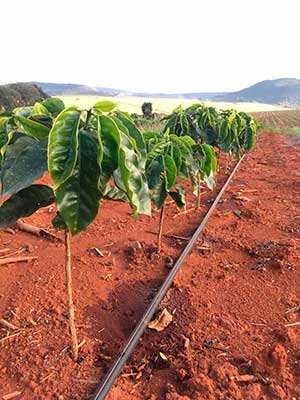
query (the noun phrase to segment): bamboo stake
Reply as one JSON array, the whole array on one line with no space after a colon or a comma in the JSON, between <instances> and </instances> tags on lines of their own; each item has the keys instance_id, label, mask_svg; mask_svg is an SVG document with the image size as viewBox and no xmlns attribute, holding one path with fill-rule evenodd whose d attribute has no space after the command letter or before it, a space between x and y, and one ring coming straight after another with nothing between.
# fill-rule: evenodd
<instances>
[{"instance_id":1,"label":"bamboo stake","mask_svg":"<svg viewBox=\"0 0 300 400\"><path fill-rule=\"evenodd\" d=\"M197 209L200 209L201 201L201 180L200 173L199 171L197 175L198 185L198 190L197 205Z\"/></svg>"},{"instance_id":2,"label":"bamboo stake","mask_svg":"<svg viewBox=\"0 0 300 400\"><path fill-rule=\"evenodd\" d=\"M66 229L65 229L65 262L66 284L67 296L68 300L69 322L71 338L72 343L71 344L71 348L72 358L75 363L78 358L78 342L75 323L75 312L72 293L72 283L71 260L70 234Z\"/></svg>"},{"instance_id":3,"label":"bamboo stake","mask_svg":"<svg viewBox=\"0 0 300 400\"><path fill-rule=\"evenodd\" d=\"M160 216L159 224L159 228L157 244L157 250L159 254L161 250L161 242L163 229L164 211L164 204L161 209Z\"/></svg>"}]
</instances>

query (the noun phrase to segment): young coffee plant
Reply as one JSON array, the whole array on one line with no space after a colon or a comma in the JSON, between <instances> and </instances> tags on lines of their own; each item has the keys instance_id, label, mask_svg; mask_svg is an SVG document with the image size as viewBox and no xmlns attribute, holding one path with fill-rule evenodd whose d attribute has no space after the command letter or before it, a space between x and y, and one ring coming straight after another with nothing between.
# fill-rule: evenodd
<instances>
[{"instance_id":1,"label":"young coffee plant","mask_svg":"<svg viewBox=\"0 0 300 400\"><path fill-rule=\"evenodd\" d=\"M224 152L232 155L238 157L244 152L250 151L256 142L256 134L258 129L258 125L255 119L249 115L243 112L239 113L235 110L220 111L213 107L207 107L202 104L195 104L185 109L179 107L174 110L170 115L164 118L166 122L164 130L170 129L170 131L178 136L187 135L191 136L197 143L207 143L219 149Z\"/></svg>"},{"instance_id":2,"label":"young coffee plant","mask_svg":"<svg viewBox=\"0 0 300 400\"><path fill-rule=\"evenodd\" d=\"M185 190L178 181L179 178L191 181L194 191L198 191L199 180L206 181L211 188L213 185L213 176L216 170L216 158L212 147L208 145L196 144L194 140L188 136L178 136L170 134L168 130L165 134L151 131L144 132L144 136L147 146L147 152L146 171L149 188L152 194L152 201L158 211L160 209L160 217L157 241L157 251L161 252L161 241L163 229L164 212L166 199L170 196L178 208L184 208L186 204L186 195Z\"/></svg>"},{"instance_id":3,"label":"young coffee plant","mask_svg":"<svg viewBox=\"0 0 300 400\"><path fill-rule=\"evenodd\" d=\"M63 230L65 239L65 260L66 284L68 299L70 329L72 341L72 357L76 362L78 355L78 344L76 332L72 289L70 235L74 236L85 229L96 217L103 197L110 192L126 197L133 210L135 218L140 214L151 215L151 202L145 172L145 157L146 150L144 138L126 114L116 112L111 116L106 114L113 111L116 105L109 101L98 102L89 110L81 110L75 107L64 108L60 100L51 98L34 106L14 110L12 114L0 117L1 167L1 177L2 195L11 195L0 208L0 226L12 226L18 219L31 215L40 208L55 202L58 212L53 221L55 228ZM32 183L48 171L52 181L52 187ZM114 182L115 187L108 186L108 182Z\"/></svg>"}]
</instances>

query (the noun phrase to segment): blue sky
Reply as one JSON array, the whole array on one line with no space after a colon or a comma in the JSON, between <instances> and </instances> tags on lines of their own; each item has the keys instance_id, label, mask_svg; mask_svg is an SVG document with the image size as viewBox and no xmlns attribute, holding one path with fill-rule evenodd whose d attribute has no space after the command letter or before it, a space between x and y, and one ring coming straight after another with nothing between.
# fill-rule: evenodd
<instances>
[{"instance_id":1,"label":"blue sky","mask_svg":"<svg viewBox=\"0 0 300 400\"><path fill-rule=\"evenodd\" d=\"M300 4L299 0L225 0L116 0L112 1L95 0L75 1L65 0L46 2L31 0L21 1L11 0L2 2L0 31L1 43L1 64L0 83L27 81L67 82L127 89L135 91L185 92L202 91L225 91L238 90L262 80L283 77L300 77L300 53L299 26Z\"/></svg>"}]
</instances>

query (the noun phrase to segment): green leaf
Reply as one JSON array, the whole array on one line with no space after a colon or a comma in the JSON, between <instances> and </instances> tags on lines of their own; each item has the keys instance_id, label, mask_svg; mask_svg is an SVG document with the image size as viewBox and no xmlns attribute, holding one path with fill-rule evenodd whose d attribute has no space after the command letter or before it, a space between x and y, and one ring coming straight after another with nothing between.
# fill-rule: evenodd
<instances>
[{"instance_id":1,"label":"green leaf","mask_svg":"<svg viewBox=\"0 0 300 400\"><path fill-rule=\"evenodd\" d=\"M181 151L183 155L188 154L192 154L192 149L190 143L187 143L184 139L183 141L183 137L179 137L175 135L171 134L170 136L170 140L175 143L177 144Z\"/></svg>"},{"instance_id":2,"label":"green leaf","mask_svg":"<svg viewBox=\"0 0 300 400\"><path fill-rule=\"evenodd\" d=\"M78 134L81 112L75 107L70 107L61 112L56 119L51 130L49 135L48 156L48 166L51 178L56 186L61 184L71 175L76 163L78 152Z\"/></svg>"},{"instance_id":3,"label":"green leaf","mask_svg":"<svg viewBox=\"0 0 300 400\"><path fill-rule=\"evenodd\" d=\"M30 116L33 109L33 107L18 107L13 110L13 114L17 116L21 116L25 118L28 118Z\"/></svg>"},{"instance_id":4,"label":"green leaf","mask_svg":"<svg viewBox=\"0 0 300 400\"><path fill-rule=\"evenodd\" d=\"M173 158L176 165L177 171L179 171L181 167L182 161L182 155L180 149L178 145L174 143L172 143L172 158Z\"/></svg>"},{"instance_id":5,"label":"green leaf","mask_svg":"<svg viewBox=\"0 0 300 400\"><path fill-rule=\"evenodd\" d=\"M2 196L19 192L20 190L29 186L36 180L40 179L47 169L47 138L37 141L27 136L21 136L13 143L8 146L5 156L1 166L1 170Z\"/></svg>"},{"instance_id":6,"label":"green leaf","mask_svg":"<svg viewBox=\"0 0 300 400\"><path fill-rule=\"evenodd\" d=\"M68 229L67 226L63 220L61 216L58 212L54 218L52 220L52 224L54 228L55 229L59 231L60 230L64 230Z\"/></svg>"},{"instance_id":7,"label":"green leaf","mask_svg":"<svg viewBox=\"0 0 300 400\"><path fill-rule=\"evenodd\" d=\"M246 152L249 152L254 146L256 142L256 127L254 124L250 124L246 129L244 136L244 140L243 147Z\"/></svg>"},{"instance_id":8,"label":"green leaf","mask_svg":"<svg viewBox=\"0 0 300 400\"><path fill-rule=\"evenodd\" d=\"M8 139L7 125L8 119L3 119L5 118L1 119L0 120L0 149L8 143L9 137Z\"/></svg>"},{"instance_id":9,"label":"green leaf","mask_svg":"<svg viewBox=\"0 0 300 400\"><path fill-rule=\"evenodd\" d=\"M206 176L210 176L211 173L215 173L217 169L217 165L216 156L213 147L207 144L202 144L201 147L204 155L203 172L204 172Z\"/></svg>"},{"instance_id":10,"label":"green leaf","mask_svg":"<svg viewBox=\"0 0 300 400\"><path fill-rule=\"evenodd\" d=\"M215 185L215 176L212 172L209 176L204 177L204 181L209 189L212 190L214 189Z\"/></svg>"},{"instance_id":11,"label":"green leaf","mask_svg":"<svg viewBox=\"0 0 300 400\"><path fill-rule=\"evenodd\" d=\"M152 195L152 200L154 204L158 210L162 207L168 195L168 193L165 188L165 184L166 185L164 180L161 180L154 189Z\"/></svg>"},{"instance_id":12,"label":"green leaf","mask_svg":"<svg viewBox=\"0 0 300 400\"><path fill-rule=\"evenodd\" d=\"M97 102L93 107L93 110L103 112L111 112L117 105L117 103L107 100Z\"/></svg>"},{"instance_id":13,"label":"green leaf","mask_svg":"<svg viewBox=\"0 0 300 400\"><path fill-rule=\"evenodd\" d=\"M65 107L64 103L61 99L54 97L50 97L43 101L42 104L51 114L58 114L63 111Z\"/></svg>"},{"instance_id":14,"label":"green leaf","mask_svg":"<svg viewBox=\"0 0 300 400\"><path fill-rule=\"evenodd\" d=\"M166 190L169 191L173 186L175 182L177 175L177 170L176 165L173 159L168 155L164 155L162 159L163 159L163 165L165 177Z\"/></svg>"},{"instance_id":15,"label":"green leaf","mask_svg":"<svg viewBox=\"0 0 300 400\"><path fill-rule=\"evenodd\" d=\"M25 134L33 138L37 139L41 139L48 136L49 134L50 129L46 126L38 122L34 121L31 120L20 115L15 115L15 120L17 124L22 130Z\"/></svg>"},{"instance_id":16,"label":"green leaf","mask_svg":"<svg viewBox=\"0 0 300 400\"><path fill-rule=\"evenodd\" d=\"M185 114L184 113L183 111L180 115L180 123L182 134L184 135L188 134L189 130L189 125L188 120Z\"/></svg>"},{"instance_id":17,"label":"green leaf","mask_svg":"<svg viewBox=\"0 0 300 400\"><path fill-rule=\"evenodd\" d=\"M160 139L161 137L161 136L158 132L154 131L143 131L142 134L144 138L144 141L148 142L149 140L154 139Z\"/></svg>"},{"instance_id":18,"label":"green leaf","mask_svg":"<svg viewBox=\"0 0 300 400\"><path fill-rule=\"evenodd\" d=\"M57 207L61 216L71 233L75 235L86 228L95 218L97 215L101 193L98 187L99 176L100 172L98 164L98 149L94 140L86 132L80 132L79 139L78 160L71 176L58 187L56 191L56 201Z\"/></svg>"},{"instance_id":19,"label":"green leaf","mask_svg":"<svg viewBox=\"0 0 300 400\"><path fill-rule=\"evenodd\" d=\"M157 157L152 160L148 165L147 163L146 175L149 189L154 189L155 186L159 183L161 174L163 171L163 166L161 157Z\"/></svg>"},{"instance_id":20,"label":"green leaf","mask_svg":"<svg viewBox=\"0 0 300 400\"><path fill-rule=\"evenodd\" d=\"M110 115L110 119L111 117L115 123L120 131L121 131L128 137L132 144L136 153L140 158L141 156L141 154L138 149L136 143L135 139L130 135L128 130L121 120L114 115Z\"/></svg>"},{"instance_id":21,"label":"green leaf","mask_svg":"<svg viewBox=\"0 0 300 400\"><path fill-rule=\"evenodd\" d=\"M129 201L128 197L125 192L118 188L118 187L107 184L103 193L104 197L105 198L110 200L117 201L127 202Z\"/></svg>"},{"instance_id":22,"label":"green leaf","mask_svg":"<svg viewBox=\"0 0 300 400\"><path fill-rule=\"evenodd\" d=\"M120 146L120 142L121 142L119 129L113 119L107 116L101 115L99 118L100 125L98 131L99 143L101 143L103 154L101 162L101 178L100 176L101 185L103 188L113 173L119 166Z\"/></svg>"},{"instance_id":23,"label":"green leaf","mask_svg":"<svg viewBox=\"0 0 300 400\"><path fill-rule=\"evenodd\" d=\"M54 195L53 191L50 187L43 185L33 185L26 188L13 195L7 200L4 202L0 208L0 227L4 227L14 225L19 218L27 217L31 215L40 208L50 205L54 202Z\"/></svg>"},{"instance_id":24,"label":"green leaf","mask_svg":"<svg viewBox=\"0 0 300 400\"><path fill-rule=\"evenodd\" d=\"M116 111L116 115L118 119L120 119L123 124L125 125L128 130L130 136L135 140L137 148L143 158L145 158L146 150L145 142L143 136L141 132L136 126L131 118L125 113L120 111Z\"/></svg>"},{"instance_id":25,"label":"green leaf","mask_svg":"<svg viewBox=\"0 0 300 400\"><path fill-rule=\"evenodd\" d=\"M147 169L149 164L150 164L153 159L156 159L164 153L165 149L168 145L163 139L162 141L155 144L151 150L147 155L146 168Z\"/></svg>"},{"instance_id":26,"label":"green leaf","mask_svg":"<svg viewBox=\"0 0 300 400\"><path fill-rule=\"evenodd\" d=\"M186 198L185 200L186 195L185 190L180 184L176 183L175 186L176 191L170 191L169 194L171 196L175 203L177 207L181 209L185 207L186 205Z\"/></svg>"},{"instance_id":27,"label":"green leaf","mask_svg":"<svg viewBox=\"0 0 300 400\"><path fill-rule=\"evenodd\" d=\"M36 104L35 102L31 115L32 118L51 118L51 115L46 107L42 104L38 102Z\"/></svg>"},{"instance_id":28,"label":"green leaf","mask_svg":"<svg viewBox=\"0 0 300 400\"><path fill-rule=\"evenodd\" d=\"M185 136L187 135L183 136L182 135L181 139L189 148L190 150L191 148L195 143L195 141L189 136Z\"/></svg>"},{"instance_id":29,"label":"green leaf","mask_svg":"<svg viewBox=\"0 0 300 400\"><path fill-rule=\"evenodd\" d=\"M151 215L151 202L149 190L143 166L136 154L133 146L129 138L124 133L120 131L121 142L119 163L119 167L114 176L117 184L121 189L125 191L129 199L130 204L133 210L135 219L140 214Z\"/></svg>"}]
</instances>

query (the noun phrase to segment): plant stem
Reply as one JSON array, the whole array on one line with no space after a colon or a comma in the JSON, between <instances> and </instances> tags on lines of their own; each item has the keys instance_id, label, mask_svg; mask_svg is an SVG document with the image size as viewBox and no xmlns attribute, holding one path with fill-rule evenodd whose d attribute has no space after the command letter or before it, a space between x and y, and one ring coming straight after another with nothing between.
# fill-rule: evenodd
<instances>
[{"instance_id":1,"label":"plant stem","mask_svg":"<svg viewBox=\"0 0 300 400\"><path fill-rule=\"evenodd\" d=\"M157 249L158 253L160 253L161 249L161 242L163 229L164 211L164 204L161 208L159 224L159 230L158 234Z\"/></svg>"},{"instance_id":2,"label":"plant stem","mask_svg":"<svg viewBox=\"0 0 300 400\"><path fill-rule=\"evenodd\" d=\"M201 180L199 171L197 176L198 182L198 190L197 205L197 209L200 209L201 201Z\"/></svg>"},{"instance_id":3,"label":"plant stem","mask_svg":"<svg viewBox=\"0 0 300 400\"><path fill-rule=\"evenodd\" d=\"M91 110L87 110L87 115L85 124L85 128L89 127L88 126L89 121L92 114L92 111Z\"/></svg>"},{"instance_id":4,"label":"plant stem","mask_svg":"<svg viewBox=\"0 0 300 400\"><path fill-rule=\"evenodd\" d=\"M66 282L66 286L68 301L68 306L69 322L71 337L71 348L72 358L75 363L78 357L78 343L75 322L75 312L73 300L72 295L72 283L71 260L70 236L70 233L65 229L65 264Z\"/></svg>"}]
</instances>

